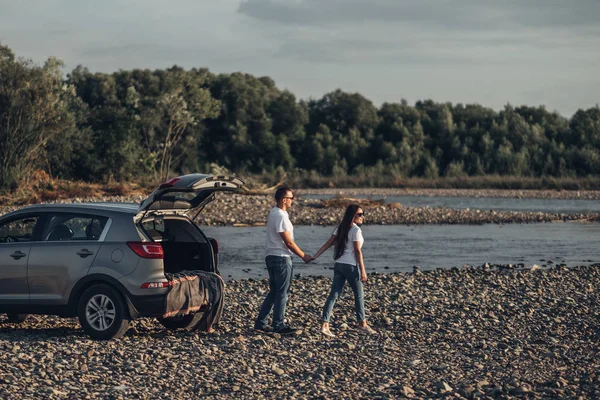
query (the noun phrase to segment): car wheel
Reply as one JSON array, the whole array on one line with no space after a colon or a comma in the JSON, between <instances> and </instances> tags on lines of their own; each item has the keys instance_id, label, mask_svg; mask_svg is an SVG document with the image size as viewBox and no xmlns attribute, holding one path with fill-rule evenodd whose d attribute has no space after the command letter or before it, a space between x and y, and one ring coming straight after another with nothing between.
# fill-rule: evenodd
<instances>
[{"instance_id":1,"label":"car wheel","mask_svg":"<svg viewBox=\"0 0 600 400\"><path fill-rule=\"evenodd\" d=\"M103 284L98 284L87 289L82 295L79 301L78 308L78 315L79 321L84 331L94 339L99 340L107 340L123 337L129 326L130 318L121 294L110 286Z\"/></svg>"},{"instance_id":2,"label":"car wheel","mask_svg":"<svg viewBox=\"0 0 600 400\"><path fill-rule=\"evenodd\" d=\"M29 314L21 314L13 313L9 313L7 314L8 320L8 322L15 323L21 323L25 321L27 319L28 315Z\"/></svg>"},{"instance_id":3,"label":"car wheel","mask_svg":"<svg viewBox=\"0 0 600 400\"><path fill-rule=\"evenodd\" d=\"M172 330L183 329L190 330L196 327L200 321L202 317L203 313L197 313L195 314L190 314L182 316L171 317L167 318L158 317L157 320L166 328Z\"/></svg>"}]
</instances>

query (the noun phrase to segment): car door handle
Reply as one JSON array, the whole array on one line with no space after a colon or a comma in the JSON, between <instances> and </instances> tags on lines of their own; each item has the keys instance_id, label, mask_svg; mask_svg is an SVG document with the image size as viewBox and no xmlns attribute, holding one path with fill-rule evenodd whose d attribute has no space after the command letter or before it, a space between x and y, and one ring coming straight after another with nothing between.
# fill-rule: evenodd
<instances>
[{"instance_id":1,"label":"car door handle","mask_svg":"<svg viewBox=\"0 0 600 400\"><path fill-rule=\"evenodd\" d=\"M75 254L79 255L81 258L85 258L94 254L95 253L86 249L83 249Z\"/></svg>"},{"instance_id":2,"label":"car door handle","mask_svg":"<svg viewBox=\"0 0 600 400\"><path fill-rule=\"evenodd\" d=\"M27 254L20 251L16 251L13 253L9 255L16 260L17 260L26 256Z\"/></svg>"}]
</instances>

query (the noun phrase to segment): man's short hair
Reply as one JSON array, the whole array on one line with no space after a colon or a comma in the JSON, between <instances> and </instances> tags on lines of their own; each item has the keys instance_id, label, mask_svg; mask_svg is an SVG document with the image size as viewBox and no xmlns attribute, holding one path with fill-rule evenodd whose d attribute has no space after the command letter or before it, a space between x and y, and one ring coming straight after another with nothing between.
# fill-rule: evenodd
<instances>
[{"instance_id":1,"label":"man's short hair","mask_svg":"<svg viewBox=\"0 0 600 400\"><path fill-rule=\"evenodd\" d=\"M277 202L280 202L285 196L288 192L292 192L290 191L292 190L286 187L282 187L276 190L274 197Z\"/></svg>"}]
</instances>

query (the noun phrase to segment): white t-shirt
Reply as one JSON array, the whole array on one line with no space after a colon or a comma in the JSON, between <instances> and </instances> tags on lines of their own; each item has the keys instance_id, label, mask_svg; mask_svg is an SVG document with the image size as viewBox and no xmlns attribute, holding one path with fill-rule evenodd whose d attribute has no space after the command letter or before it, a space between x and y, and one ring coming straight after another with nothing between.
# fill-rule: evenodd
<instances>
[{"instance_id":1,"label":"white t-shirt","mask_svg":"<svg viewBox=\"0 0 600 400\"><path fill-rule=\"evenodd\" d=\"M293 226L289 219L289 216L287 212L277 207L273 207L270 212L267 219L266 249L265 256L278 256L291 257L293 253L285 244L280 234L283 232L289 232L293 241L294 239Z\"/></svg>"},{"instance_id":2,"label":"white t-shirt","mask_svg":"<svg viewBox=\"0 0 600 400\"><path fill-rule=\"evenodd\" d=\"M362 248L364 241L361 229L354 222L349 231L348 235L348 239L345 245L344 251L341 257L340 257L334 261L336 262L353 265L358 265L354 249L354 242L359 242L359 248ZM333 235L337 235L339 227L333 232Z\"/></svg>"}]
</instances>

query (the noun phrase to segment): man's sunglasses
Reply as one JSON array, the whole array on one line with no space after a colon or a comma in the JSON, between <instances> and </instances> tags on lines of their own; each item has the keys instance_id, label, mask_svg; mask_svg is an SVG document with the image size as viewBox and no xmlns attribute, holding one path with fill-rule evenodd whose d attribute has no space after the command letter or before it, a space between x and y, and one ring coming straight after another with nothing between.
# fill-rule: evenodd
<instances>
[{"instance_id":1,"label":"man's sunglasses","mask_svg":"<svg viewBox=\"0 0 600 400\"><path fill-rule=\"evenodd\" d=\"M364 217L364 213L358 213L354 215L357 217Z\"/></svg>"},{"instance_id":2,"label":"man's sunglasses","mask_svg":"<svg viewBox=\"0 0 600 400\"><path fill-rule=\"evenodd\" d=\"M290 197L288 196L281 198L284 199L290 199L294 200L296 198L293 196Z\"/></svg>"}]
</instances>

